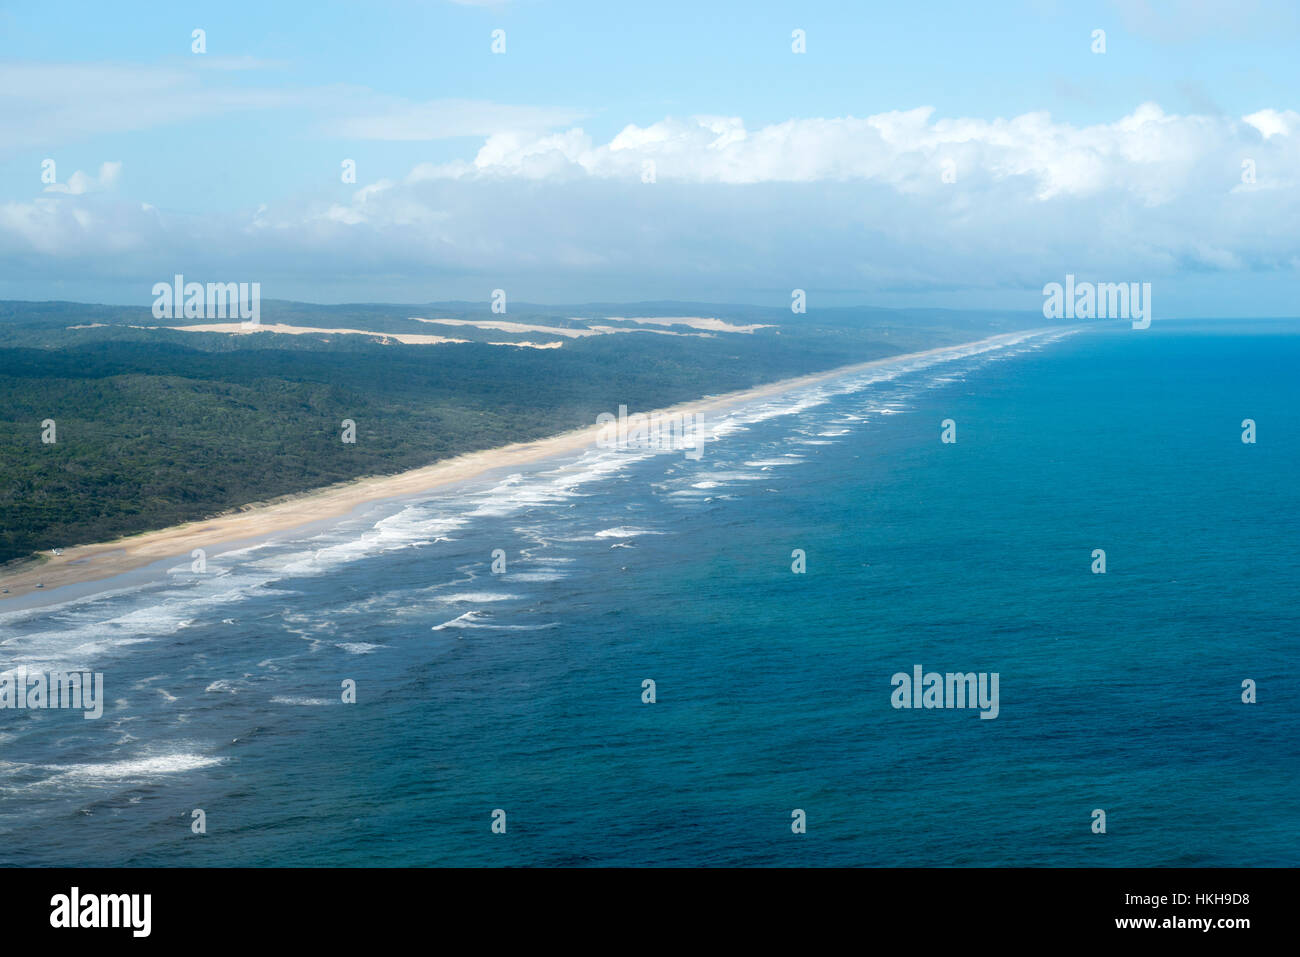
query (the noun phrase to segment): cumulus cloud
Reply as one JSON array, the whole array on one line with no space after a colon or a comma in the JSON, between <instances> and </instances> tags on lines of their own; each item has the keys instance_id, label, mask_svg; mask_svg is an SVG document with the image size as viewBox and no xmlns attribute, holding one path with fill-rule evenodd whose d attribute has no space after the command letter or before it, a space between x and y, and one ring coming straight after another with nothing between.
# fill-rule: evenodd
<instances>
[{"instance_id":1,"label":"cumulus cloud","mask_svg":"<svg viewBox=\"0 0 1300 957\"><path fill-rule=\"evenodd\" d=\"M935 193L944 191L943 170L982 189L997 181L1017 180L1038 200L1119 189L1152 204L1214 192L1215 167L1234 166L1240 150L1260 147L1258 134L1283 137L1276 147L1280 160L1296 157L1297 113L1265 109L1238 121L1217 117L1169 115L1151 102L1112 123L1083 126L1054 122L1048 113L1031 113L1010 119L935 118L931 107L884 113L863 118L797 119L748 131L739 117L669 118L648 127L629 125L608 143L597 144L580 129L536 135L504 132L489 136L473 161L418 166L414 179L505 177L558 179L566 176L637 180L652 162L656 180L733 184L864 181L886 184L902 192ZM1293 185L1294 177L1279 164L1277 184Z\"/></svg>"},{"instance_id":2,"label":"cumulus cloud","mask_svg":"<svg viewBox=\"0 0 1300 957\"><path fill-rule=\"evenodd\" d=\"M276 280L309 284L344 276L359 289L440 289L523 287L561 279L568 290L653 287L662 298L689 298L712 289L834 288L863 301L886 292L1028 289L1027 308L1034 308L1043 283L1070 272L1109 282L1202 274L1294 273L1300 257L1299 219L1300 123L1292 110L1263 109L1243 118L1170 114L1150 103L1107 123L1076 126L1037 112L1008 119L944 118L928 107L857 117L796 119L751 129L739 118L711 116L629 125L602 143L582 129L492 131L470 160L415 166L407 175L361 184L345 202L308 197L227 216L187 217L89 192L0 207L0 253L36 275L76 270L152 281L176 273L262 281L265 295L275 296ZM1254 182L1243 181L1244 161L1253 163ZM645 182L646 162L655 164L653 182Z\"/></svg>"},{"instance_id":3,"label":"cumulus cloud","mask_svg":"<svg viewBox=\"0 0 1300 957\"><path fill-rule=\"evenodd\" d=\"M120 175L122 167L122 162L105 162L101 165L98 175L93 177L80 170L75 171L64 183L52 183L46 186L44 191L50 193L61 193L75 195L111 188L115 185Z\"/></svg>"},{"instance_id":4,"label":"cumulus cloud","mask_svg":"<svg viewBox=\"0 0 1300 957\"><path fill-rule=\"evenodd\" d=\"M1248 115L1243 118L1245 122L1259 131L1266 139L1277 135L1290 136L1300 130L1300 114L1290 110L1280 111L1272 109L1265 109Z\"/></svg>"}]
</instances>

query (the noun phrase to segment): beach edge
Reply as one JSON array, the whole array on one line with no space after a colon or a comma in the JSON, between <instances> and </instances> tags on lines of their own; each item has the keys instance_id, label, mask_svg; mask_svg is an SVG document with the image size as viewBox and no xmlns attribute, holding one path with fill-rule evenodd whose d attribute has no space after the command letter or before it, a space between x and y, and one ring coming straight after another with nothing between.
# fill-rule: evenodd
<instances>
[{"instance_id":1,"label":"beach edge","mask_svg":"<svg viewBox=\"0 0 1300 957\"><path fill-rule=\"evenodd\" d=\"M216 550L233 543L253 541L325 521L343 518L361 506L409 496L480 477L496 469L530 465L548 458L579 452L595 444L601 426L594 424L543 438L464 453L427 465L390 475L366 476L285 496L269 503L251 503L206 519L138 533L109 541L66 547L56 556L51 550L38 553L42 558L0 572L0 585L9 590L0 601L25 597L42 585L46 591L110 579L168 558L188 557L194 549ZM1016 341L1056 329L1037 327L875 359L717 395L707 395L658 410L645 410L646 415L712 412L888 364L947 352Z\"/></svg>"}]
</instances>

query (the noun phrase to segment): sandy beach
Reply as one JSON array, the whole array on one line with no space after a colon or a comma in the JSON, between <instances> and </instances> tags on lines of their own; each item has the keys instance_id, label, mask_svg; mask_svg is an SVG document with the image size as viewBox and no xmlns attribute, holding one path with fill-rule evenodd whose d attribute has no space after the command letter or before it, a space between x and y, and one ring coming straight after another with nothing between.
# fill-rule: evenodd
<instances>
[{"instance_id":1,"label":"sandy beach","mask_svg":"<svg viewBox=\"0 0 1300 957\"><path fill-rule=\"evenodd\" d=\"M188 557L194 548L210 552L232 542L251 540L329 519L345 516L362 504L415 494L476 477L496 468L523 466L553 456L579 452L595 444L600 427L593 425L536 441L513 444L452 457L424 467L388 476L366 477L290 496L273 502L252 504L211 518L100 543L65 547L59 556L46 551L47 562L26 564L0 575L0 585L9 590L0 599L14 598L33 592L39 582L46 593L63 586L111 578L164 559ZM706 396L657 411L661 415L714 412L739 403L774 395L844 375L894 362L984 344L992 344L1026 335L1023 331L850 365L721 395Z\"/></svg>"}]
</instances>

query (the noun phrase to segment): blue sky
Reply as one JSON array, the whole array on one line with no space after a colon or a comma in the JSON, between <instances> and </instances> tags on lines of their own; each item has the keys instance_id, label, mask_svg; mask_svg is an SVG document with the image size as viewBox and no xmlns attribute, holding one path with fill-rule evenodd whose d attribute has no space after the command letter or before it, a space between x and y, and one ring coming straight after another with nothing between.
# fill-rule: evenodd
<instances>
[{"instance_id":1,"label":"blue sky","mask_svg":"<svg viewBox=\"0 0 1300 957\"><path fill-rule=\"evenodd\" d=\"M1277 2L931 3L599 3L534 0L378 3L0 4L0 297L149 303L152 284L179 271L196 280L261 281L264 296L329 302L484 299L501 287L517 302L673 299L783 304L796 286L817 303L1038 309L1043 285L1071 273L1098 281L1151 281L1159 315L1297 315L1300 289L1300 114L1300 12ZM206 54L190 52L194 28L206 31ZM791 52L793 29L806 31L807 53ZM342 160L356 161L356 183L341 182ZM57 183L41 182L43 160L54 159ZM1106 53L1092 52L1094 29L1105 29ZM490 51L495 29L505 30L505 54Z\"/></svg>"}]
</instances>

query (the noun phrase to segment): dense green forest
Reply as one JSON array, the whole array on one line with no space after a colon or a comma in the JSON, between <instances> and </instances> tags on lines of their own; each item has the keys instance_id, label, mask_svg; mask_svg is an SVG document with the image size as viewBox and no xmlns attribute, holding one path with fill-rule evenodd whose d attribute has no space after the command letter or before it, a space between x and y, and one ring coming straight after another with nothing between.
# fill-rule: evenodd
<instances>
[{"instance_id":1,"label":"dense green forest","mask_svg":"<svg viewBox=\"0 0 1300 957\"><path fill-rule=\"evenodd\" d=\"M441 335L476 340L467 344L407 345L354 335L233 335L135 327L163 325L145 308L55 303L0 302L0 563L59 546L86 543L202 518L243 505L364 475L398 472L456 454L593 424L600 412L648 409L850 363L1041 324L1041 318L937 311L827 310L813 317L784 310L675 303L564 307L511 307L510 316L494 316L481 304L319 306L284 302L263 302L262 323ZM563 338L563 347L543 350L494 346L487 342L556 340L561 337L432 325L408 318L416 315L564 326L609 316L703 316L775 326L748 334L722 333L708 338L640 333ZM356 422L356 444L340 441L342 420ZM44 420L54 420L55 443L42 442Z\"/></svg>"}]
</instances>

